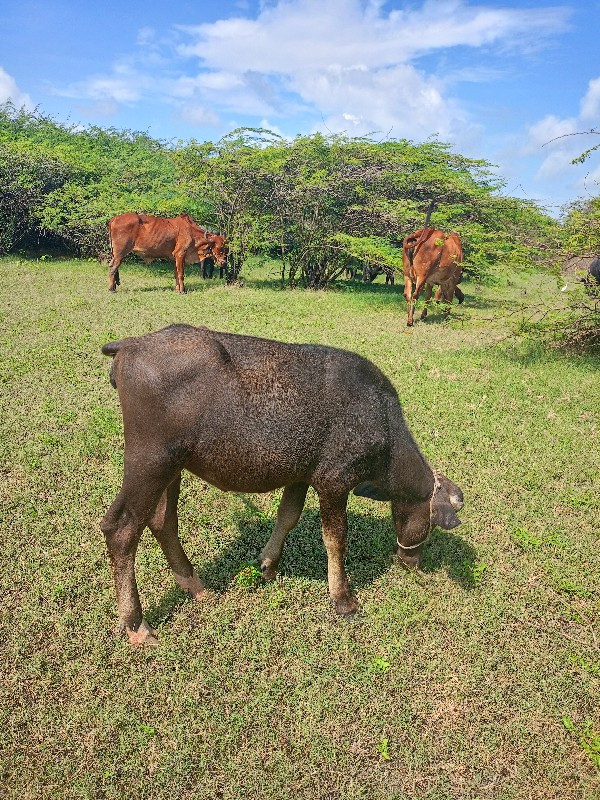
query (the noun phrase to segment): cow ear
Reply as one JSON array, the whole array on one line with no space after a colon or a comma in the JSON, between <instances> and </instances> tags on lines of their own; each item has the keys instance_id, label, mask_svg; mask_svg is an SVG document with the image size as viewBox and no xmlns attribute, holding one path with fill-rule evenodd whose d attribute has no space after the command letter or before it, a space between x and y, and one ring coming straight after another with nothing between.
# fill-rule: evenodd
<instances>
[{"instance_id":1,"label":"cow ear","mask_svg":"<svg viewBox=\"0 0 600 800\"><path fill-rule=\"evenodd\" d=\"M356 496L365 497L373 500L382 501L388 501L392 498L379 487L372 483L368 482L363 482L356 487L353 492Z\"/></svg>"},{"instance_id":2,"label":"cow ear","mask_svg":"<svg viewBox=\"0 0 600 800\"><path fill-rule=\"evenodd\" d=\"M445 530L451 530L457 527L461 524L461 521L456 514L449 501L447 502L440 499L440 503L439 501L432 510L432 518L431 516L432 527L436 526L436 525Z\"/></svg>"}]
</instances>

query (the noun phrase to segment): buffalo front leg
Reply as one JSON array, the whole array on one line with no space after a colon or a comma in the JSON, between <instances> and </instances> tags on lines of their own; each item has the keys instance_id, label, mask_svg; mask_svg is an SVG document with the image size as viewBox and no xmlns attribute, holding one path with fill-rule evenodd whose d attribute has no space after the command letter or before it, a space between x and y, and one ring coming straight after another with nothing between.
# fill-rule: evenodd
<instances>
[{"instance_id":1,"label":"buffalo front leg","mask_svg":"<svg viewBox=\"0 0 600 800\"><path fill-rule=\"evenodd\" d=\"M276 523L272 534L262 551L260 555L260 564L264 580L274 580L276 576L279 562L281 558L283 548L287 535L297 524L303 509L308 488L307 484L298 484L285 487L278 510Z\"/></svg>"},{"instance_id":2,"label":"buffalo front leg","mask_svg":"<svg viewBox=\"0 0 600 800\"><path fill-rule=\"evenodd\" d=\"M165 490L149 523L149 528L159 543L164 554L174 574L175 580L182 589L190 593L196 600L200 599L204 592L204 587L197 575L182 546L178 534L178 523L177 506L180 492L181 474Z\"/></svg>"},{"instance_id":3,"label":"buffalo front leg","mask_svg":"<svg viewBox=\"0 0 600 800\"><path fill-rule=\"evenodd\" d=\"M345 568L345 558L347 547L347 515L346 511L347 495L337 498L331 497L325 494L319 494L322 523L322 533L328 559L328 581L331 600L337 613L343 616L350 616L358 610L358 603L355 597L351 594L348 579Z\"/></svg>"}]
</instances>

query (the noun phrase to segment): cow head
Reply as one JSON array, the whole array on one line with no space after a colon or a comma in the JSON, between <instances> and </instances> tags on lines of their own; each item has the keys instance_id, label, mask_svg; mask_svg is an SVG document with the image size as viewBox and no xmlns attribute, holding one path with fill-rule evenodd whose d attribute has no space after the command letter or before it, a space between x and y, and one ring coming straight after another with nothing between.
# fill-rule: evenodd
<instances>
[{"instance_id":1,"label":"cow head","mask_svg":"<svg viewBox=\"0 0 600 800\"><path fill-rule=\"evenodd\" d=\"M212 243L205 232L200 229L198 231L194 236L194 246L197 252L199 261L201 261L212 256Z\"/></svg>"},{"instance_id":2,"label":"cow head","mask_svg":"<svg viewBox=\"0 0 600 800\"><path fill-rule=\"evenodd\" d=\"M418 567L421 563L425 543L434 527L438 526L445 530L451 530L462 523L455 512L460 510L464 504L463 494L460 488L441 473L434 472L434 485L432 493L428 499L413 501L394 498L386 491L370 483L361 484L354 490L355 494L377 500L391 500L392 511L397 537L397 554L404 564L410 567Z\"/></svg>"},{"instance_id":3,"label":"cow head","mask_svg":"<svg viewBox=\"0 0 600 800\"><path fill-rule=\"evenodd\" d=\"M207 238L211 243L212 250L211 254L218 266L224 266L227 260L228 252L227 244L224 236L216 234L206 233Z\"/></svg>"}]
</instances>

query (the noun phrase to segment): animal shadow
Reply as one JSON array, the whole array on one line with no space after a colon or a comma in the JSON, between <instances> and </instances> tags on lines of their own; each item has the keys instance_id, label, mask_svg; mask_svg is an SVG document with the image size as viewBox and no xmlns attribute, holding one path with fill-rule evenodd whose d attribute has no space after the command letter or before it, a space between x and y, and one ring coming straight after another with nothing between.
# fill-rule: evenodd
<instances>
[{"instance_id":1,"label":"animal shadow","mask_svg":"<svg viewBox=\"0 0 600 800\"><path fill-rule=\"evenodd\" d=\"M226 593L240 570L248 565L258 566L258 556L272 533L275 518L266 516L249 498L243 497L245 509L238 513L236 522L240 535L225 546L208 562L196 569L207 590L221 594ZM348 510L348 547L346 566L354 589L359 590L369 585L388 570L395 561L396 535L390 519L380 519L367 513L361 514ZM321 534L321 519L318 509L305 509L298 524L288 535L279 567L279 575L295 578L301 577L321 582L327 592L327 557ZM476 588L477 582L473 569L477 555L473 547L458 535L435 529L427 542L421 569L426 574L445 569L450 579L467 591ZM147 610L149 623L156 625L167 620L186 599L185 593L175 585L161 599L159 603Z\"/></svg>"}]
</instances>

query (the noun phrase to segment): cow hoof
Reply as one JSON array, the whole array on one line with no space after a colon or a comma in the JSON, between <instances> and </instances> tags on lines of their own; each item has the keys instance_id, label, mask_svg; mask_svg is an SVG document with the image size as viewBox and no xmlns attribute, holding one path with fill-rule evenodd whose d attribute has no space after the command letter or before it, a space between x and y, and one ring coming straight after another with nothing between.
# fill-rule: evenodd
<instances>
[{"instance_id":1,"label":"cow hoof","mask_svg":"<svg viewBox=\"0 0 600 800\"><path fill-rule=\"evenodd\" d=\"M337 614L347 619L352 617L359 611L359 605L357 599L350 595L347 597L341 598L335 601L334 602L334 607Z\"/></svg>"},{"instance_id":2,"label":"cow hoof","mask_svg":"<svg viewBox=\"0 0 600 800\"><path fill-rule=\"evenodd\" d=\"M187 592L198 602L202 600L206 592L204 585L200 580L195 570L194 570L191 576L187 578L177 575L175 575L176 582L183 590Z\"/></svg>"},{"instance_id":3,"label":"cow hoof","mask_svg":"<svg viewBox=\"0 0 600 800\"><path fill-rule=\"evenodd\" d=\"M414 322L407 322L407 327L413 327Z\"/></svg>"},{"instance_id":4,"label":"cow hoof","mask_svg":"<svg viewBox=\"0 0 600 800\"><path fill-rule=\"evenodd\" d=\"M155 630L143 619L136 632L128 627L126 629L130 644L135 648L143 646L148 647L157 647L159 643Z\"/></svg>"}]
</instances>

